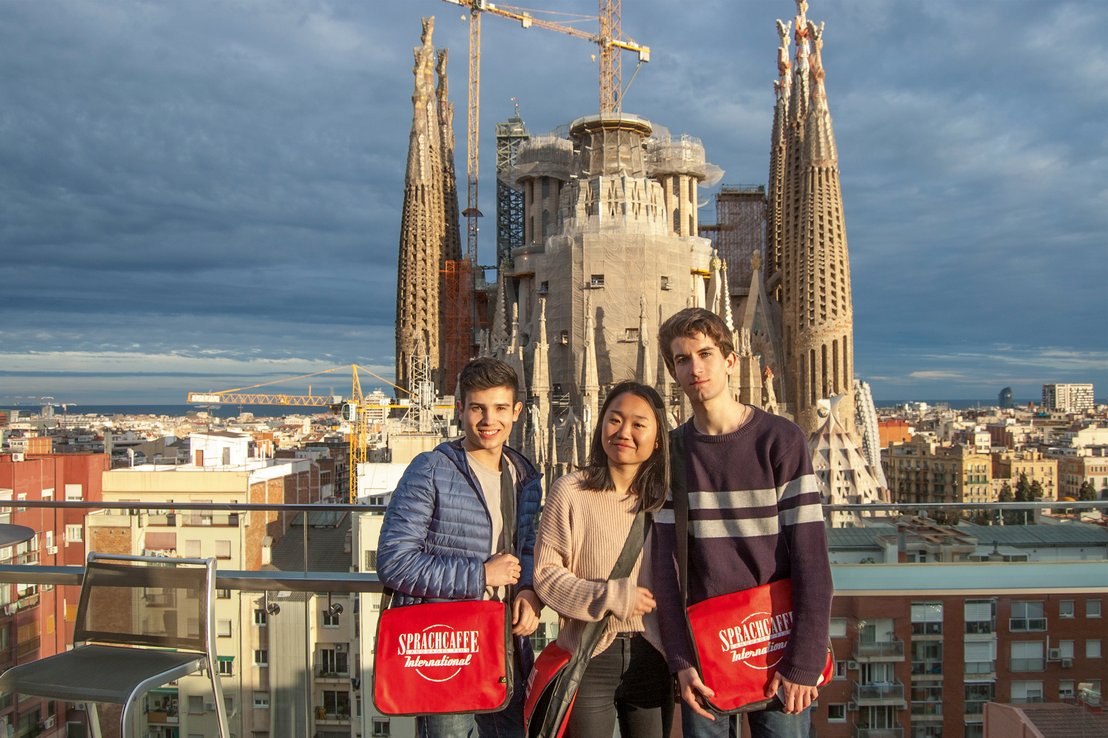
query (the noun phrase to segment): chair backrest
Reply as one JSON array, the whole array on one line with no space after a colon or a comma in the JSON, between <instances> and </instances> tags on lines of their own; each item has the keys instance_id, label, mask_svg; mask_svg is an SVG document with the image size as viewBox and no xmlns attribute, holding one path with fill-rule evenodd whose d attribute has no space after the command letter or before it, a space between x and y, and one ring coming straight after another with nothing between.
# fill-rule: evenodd
<instances>
[{"instance_id":1,"label":"chair backrest","mask_svg":"<svg viewBox=\"0 0 1108 738\"><path fill-rule=\"evenodd\" d=\"M208 653L211 630L210 615L214 591L215 559L181 559L161 557L112 555L89 552L75 625L74 641L170 648Z\"/></svg>"}]
</instances>

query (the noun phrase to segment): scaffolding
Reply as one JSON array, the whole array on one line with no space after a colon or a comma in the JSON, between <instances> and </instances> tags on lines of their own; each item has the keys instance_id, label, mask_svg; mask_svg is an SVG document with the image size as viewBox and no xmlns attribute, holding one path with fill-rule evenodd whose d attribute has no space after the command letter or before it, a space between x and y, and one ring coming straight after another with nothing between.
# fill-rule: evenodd
<instances>
[{"instance_id":1,"label":"scaffolding","mask_svg":"<svg viewBox=\"0 0 1108 738\"><path fill-rule=\"evenodd\" d=\"M515 165L520 146L531 137L517 110L509 120L496 124L496 170L497 174L496 207L497 224L496 241L497 264L503 263L506 259L510 259L512 250L524 245L524 203L522 190L512 186L503 176Z\"/></svg>"}]
</instances>

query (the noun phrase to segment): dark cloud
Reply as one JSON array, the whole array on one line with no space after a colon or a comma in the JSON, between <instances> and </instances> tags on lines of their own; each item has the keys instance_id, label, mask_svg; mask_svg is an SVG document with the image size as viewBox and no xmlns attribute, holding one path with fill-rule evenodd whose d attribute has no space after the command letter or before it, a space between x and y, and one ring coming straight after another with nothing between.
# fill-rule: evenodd
<instances>
[{"instance_id":1,"label":"dark cloud","mask_svg":"<svg viewBox=\"0 0 1108 738\"><path fill-rule=\"evenodd\" d=\"M396 248L411 109L411 49L419 43L419 15L437 15L435 44L449 47L459 170L464 179L467 32L463 8L438 1L326 3L321 0L201 0L186 4L129 0L46 0L0 3L0 247L3 261L0 398L50 380L74 399L176 397L197 374L241 377L355 361L387 368L392 362ZM1104 37L1077 30L1106 27L1108 7L1099 2L811 0L810 17L826 21L824 59L839 152L853 275L857 369L883 398L992 397L1005 383L1032 397L1042 381L1093 381L1108 387L1104 244L1108 226L1108 148L1101 129L1108 91L1100 78L1108 56ZM707 0L694 5L654 0L624 5L624 32L653 48L652 62L637 72L631 55L624 59L625 108L677 132L700 137L729 184L765 182L777 40L773 20L794 14L794 2ZM489 16L482 23L482 211L494 214L492 123L510 115L514 96L533 133L549 131L597 108L595 49L587 42ZM491 262L493 221L485 218L481 261ZM558 3L560 11L596 12L594 2ZM110 372L150 375L108 382Z\"/></svg>"}]
</instances>

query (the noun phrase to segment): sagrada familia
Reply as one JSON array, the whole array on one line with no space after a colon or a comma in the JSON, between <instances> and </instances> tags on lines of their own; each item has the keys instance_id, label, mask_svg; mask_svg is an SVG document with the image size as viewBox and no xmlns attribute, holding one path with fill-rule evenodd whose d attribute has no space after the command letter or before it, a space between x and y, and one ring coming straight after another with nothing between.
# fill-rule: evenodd
<instances>
[{"instance_id":1,"label":"sagrada familia","mask_svg":"<svg viewBox=\"0 0 1108 738\"><path fill-rule=\"evenodd\" d=\"M876 417L868 387L853 378L853 319L849 263L836 149L822 66L823 27L807 19L807 1L796 0L797 14L790 23L778 21L779 42L768 185L753 190L756 209L725 209L728 187L717 197L717 224L702 228L698 221L698 190L718 183L723 171L707 161L702 143L630 114L584 116L573 121L563 135L529 136L518 142L497 175L523 204L516 240L499 250L498 280L488 287L490 313L471 340L477 351L512 362L520 376L527 417L518 425L516 443L552 477L581 462L606 388L627 378L653 385L671 402L673 423L682 421L688 409L657 354L657 328L666 317L690 305L716 311L734 332L739 361L731 385L738 400L791 418L805 430L826 503L868 503L888 501L878 453ZM444 325L440 273L444 261L460 258L452 144L452 109L446 98L445 51L439 55L437 88L433 72L432 21L424 20L423 44L416 51L413 117L400 244L397 301L397 384L405 387L413 355L427 354L433 367L441 367ZM853 514L834 513L833 525L852 525ZM739 243L730 236L738 232L753 234ZM434 374L447 394L443 372Z\"/></svg>"}]
</instances>

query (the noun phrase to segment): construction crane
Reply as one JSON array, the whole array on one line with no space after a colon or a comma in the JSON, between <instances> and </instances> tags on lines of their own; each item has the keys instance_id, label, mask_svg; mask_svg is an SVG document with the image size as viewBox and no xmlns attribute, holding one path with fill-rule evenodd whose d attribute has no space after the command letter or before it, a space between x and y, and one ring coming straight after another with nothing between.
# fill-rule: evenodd
<instances>
[{"instance_id":1,"label":"construction crane","mask_svg":"<svg viewBox=\"0 0 1108 738\"><path fill-rule=\"evenodd\" d=\"M227 390L204 392L187 392L187 402L193 404L216 405L224 404L245 405L269 405L329 408L347 422L350 431L346 434L349 447L348 501L352 504L357 501L357 477L358 465L366 462L369 432L369 419L373 411L388 411L395 408L411 409L411 404L367 403L361 388L359 369L398 390L407 391L360 365L352 364L347 366L334 367L311 373ZM348 398L338 395L315 395L309 390L307 395L258 393L249 391L264 387L338 372L346 370L351 371L351 392ZM439 402L426 410L448 410L450 406Z\"/></svg>"},{"instance_id":2,"label":"construction crane","mask_svg":"<svg viewBox=\"0 0 1108 738\"><path fill-rule=\"evenodd\" d=\"M526 9L494 4L484 0L443 0L469 9L469 60L467 138L467 206L463 213L466 218L466 258L470 263L475 278L477 273L478 219L482 215L478 207L478 186L481 17L483 13L490 13L518 21L524 29L535 27L559 32L596 43L599 47L599 99L601 116L619 115L623 94L620 50L637 52L640 65L650 61L650 48L622 38L621 21L621 0L599 0L599 17L581 16L577 18L599 20L599 31L594 34L576 27L534 17Z\"/></svg>"}]
</instances>

